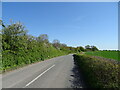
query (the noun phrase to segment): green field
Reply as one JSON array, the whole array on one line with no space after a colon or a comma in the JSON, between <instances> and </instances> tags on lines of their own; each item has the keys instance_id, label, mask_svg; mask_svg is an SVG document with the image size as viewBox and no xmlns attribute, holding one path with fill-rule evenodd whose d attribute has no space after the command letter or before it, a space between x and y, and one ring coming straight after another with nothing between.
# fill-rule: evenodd
<instances>
[{"instance_id":1,"label":"green field","mask_svg":"<svg viewBox=\"0 0 120 90\"><path fill-rule=\"evenodd\" d=\"M120 61L120 58L119 60L118 55L120 54L120 50L119 52L117 51L96 51L94 52L87 52L84 54L95 56L100 56L106 58L118 60Z\"/></svg>"}]
</instances>

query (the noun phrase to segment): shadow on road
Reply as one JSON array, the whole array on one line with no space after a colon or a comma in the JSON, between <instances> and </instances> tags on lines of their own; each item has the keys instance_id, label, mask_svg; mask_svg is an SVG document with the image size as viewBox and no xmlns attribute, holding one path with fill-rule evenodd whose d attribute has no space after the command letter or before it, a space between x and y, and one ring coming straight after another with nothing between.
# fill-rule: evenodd
<instances>
[{"instance_id":1,"label":"shadow on road","mask_svg":"<svg viewBox=\"0 0 120 90\"><path fill-rule=\"evenodd\" d=\"M77 65L75 63L74 61L74 66L72 70L73 73L74 74L69 76L73 77L73 80L70 80L71 84L72 82L71 88L86 88L85 81L84 83L84 78L81 71Z\"/></svg>"}]
</instances>

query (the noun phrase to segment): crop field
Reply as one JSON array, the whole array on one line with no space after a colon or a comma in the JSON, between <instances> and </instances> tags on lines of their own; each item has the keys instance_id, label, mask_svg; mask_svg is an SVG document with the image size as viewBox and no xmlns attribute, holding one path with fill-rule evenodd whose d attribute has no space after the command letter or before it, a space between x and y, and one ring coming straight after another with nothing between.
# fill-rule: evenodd
<instances>
[{"instance_id":1,"label":"crop field","mask_svg":"<svg viewBox=\"0 0 120 90\"><path fill-rule=\"evenodd\" d=\"M120 51L97 51L93 52L86 52L85 54L94 56L98 56L111 59L118 60L120 61L120 58L118 58L120 53Z\"/></svg>"}]
</instances>

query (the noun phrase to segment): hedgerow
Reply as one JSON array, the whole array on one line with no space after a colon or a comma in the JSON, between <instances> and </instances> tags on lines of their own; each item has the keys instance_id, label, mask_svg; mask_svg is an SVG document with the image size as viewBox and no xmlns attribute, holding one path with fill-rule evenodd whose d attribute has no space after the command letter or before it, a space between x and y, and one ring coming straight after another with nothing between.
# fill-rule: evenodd
<instances>
[{"instance_id":1,"label":"hedgerow","mask_svg":"<svg viewBox=\"0 0 120 90\"><path fill-rule=\"evenodd\" d=\"M85 55L81 55L75 54L74 57L75 62L76 62L79 67L79 69L81 69L85 78L85 80L87 84L88 87L93 88L120 88L119 73L119 62L117 61L110 61L105 59L104 61L104 59L96 58L89 56Z\"/></svg>"}]
</instances>

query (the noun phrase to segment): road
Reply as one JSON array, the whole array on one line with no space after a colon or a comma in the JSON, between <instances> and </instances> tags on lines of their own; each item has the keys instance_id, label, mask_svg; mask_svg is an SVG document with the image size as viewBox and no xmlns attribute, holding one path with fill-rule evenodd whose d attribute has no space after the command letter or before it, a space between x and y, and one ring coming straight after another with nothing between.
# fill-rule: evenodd
<instances>
[{"instance_id":1,"label":"road","mask_svg":"<svg viewBox=\"0 0 120 90\"><path fill-rule=\"evenodd\" d=\"M2 87L5 88L76 88L74 87L80 88L84 88L85 86L81 76L80 76L76 65L74 65L74 62L72 54L69 54L69 55L57 57L47 60L37 63L29 65L19 69L6 73L2 75Z\"/></svg>"}]
</instances>

